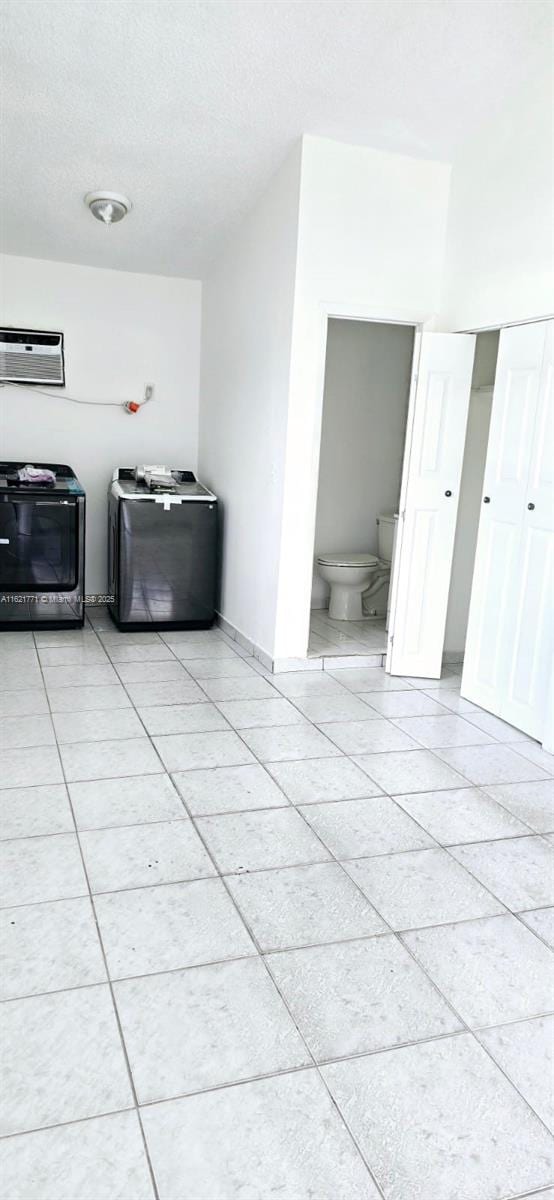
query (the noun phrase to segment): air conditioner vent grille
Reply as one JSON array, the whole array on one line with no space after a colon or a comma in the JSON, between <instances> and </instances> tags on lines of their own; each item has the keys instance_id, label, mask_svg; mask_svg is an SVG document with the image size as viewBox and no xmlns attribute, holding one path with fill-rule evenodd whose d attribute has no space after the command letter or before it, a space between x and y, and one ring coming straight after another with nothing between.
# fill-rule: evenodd
<instances>
[{"instance_id":1,"label":"air conditioner vent grille","mask_svg":"<svg viewBox=\"0 0 554 1200\"><path fill-rule=\"evenodd\" d=\"M41 383L60 386L65 384L63 344L63 333L0 328L0 383Z\"/></svg>"}]
</instances>

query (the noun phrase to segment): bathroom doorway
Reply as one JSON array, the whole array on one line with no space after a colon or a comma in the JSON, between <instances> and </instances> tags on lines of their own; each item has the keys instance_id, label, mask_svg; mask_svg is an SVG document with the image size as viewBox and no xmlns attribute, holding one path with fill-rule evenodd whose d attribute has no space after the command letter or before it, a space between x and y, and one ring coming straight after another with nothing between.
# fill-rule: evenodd
<instances>
[{"instance_id":1,"label":"bathroom doorway","mask_svg":"<svg viewBox=\"0 0 554 1200\"><path fill-rule=\"evenodd\" d=\"M354 655L371 656L379 664L387 649L387 612L396 514L398 509L416 329L414 325L332 317L328 319L314 550L308 656L321 658ZM341 579L347 578L355 594L341 603Z\"/></svg>"}]
</instances>

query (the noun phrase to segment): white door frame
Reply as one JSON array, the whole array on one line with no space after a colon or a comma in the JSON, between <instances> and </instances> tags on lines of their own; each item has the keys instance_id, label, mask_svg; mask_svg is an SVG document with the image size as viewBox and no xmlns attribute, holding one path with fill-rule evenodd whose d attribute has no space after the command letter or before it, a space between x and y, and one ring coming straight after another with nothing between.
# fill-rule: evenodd
<instances>
[{"instance_id":1,"label":"white door frame","mask_svg":"<svg viewBox=\"0 0 554 1200\"><path fill-rule=\"evenodd\" d=\"M414 356L412 364L412 377L417 367L417 359L419 352L419 334L424 330L433 329L436 322L436 314L414 314L404 309L391 309L383 316L383 310L371 306L342 301L320 303L319 308L320 332L317 371L317 400L314 412L313 435L313 452L310 465L311 478L309 487L310 501L310 512L309 535L306 539L305 554L313 560L316 526L324 395L328 323L332 319L336 319L379 324L404 325L414 329ZM306 610L306 648L303 654L306 658L311 606L311 582L310 592L300 600ZM408 437L408 427L406 426L406 440Z\"/></svg>"}]
</instances>

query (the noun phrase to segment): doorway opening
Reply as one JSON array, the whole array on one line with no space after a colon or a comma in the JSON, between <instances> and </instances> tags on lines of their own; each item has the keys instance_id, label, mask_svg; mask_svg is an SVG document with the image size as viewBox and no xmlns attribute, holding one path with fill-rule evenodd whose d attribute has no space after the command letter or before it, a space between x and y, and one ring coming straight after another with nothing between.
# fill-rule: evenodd
<instances>
[{"instance_id":1,"label":"doorway opening","mask_svg":"<svg viewBox=\"0 0 554 1200\"><path fill-rule=\"evenodd\" d=\"M387 650L387 614L413 363L415 326L330 317L328 321L315 530L308 656L325 659L343 656L371 656L379 666Z\"/></svg>"}]
</instances>

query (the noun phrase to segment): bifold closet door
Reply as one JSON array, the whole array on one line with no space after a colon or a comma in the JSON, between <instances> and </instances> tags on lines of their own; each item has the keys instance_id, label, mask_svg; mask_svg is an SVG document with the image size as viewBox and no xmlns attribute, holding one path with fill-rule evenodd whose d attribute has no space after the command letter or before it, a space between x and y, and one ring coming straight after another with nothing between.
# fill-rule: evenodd
<instances>
[{"instance_id":1,"label":"bifold closet door","mask_svg":"<svg viewBox=\"0 0 554 1200\"><path fill-rule=\"evenodd\" d=\"M425 333L421 337L419 358L410 398L391 597L390 632L386 668L391 674L425 677L440 677L453 552L475 345L474 335Z\"/></svg>"},{"instance_id":2,"label":"bifold closet door","mask_svg":"<svg viewBox=\"0 0 554 1200\"><path fill-rule=\"evenodd\" d=\"M552 658L553 548L553 322L540 322L501 331L471 599L461 694L535 738L543 739Z\"/></svg>"}]
</instances>

